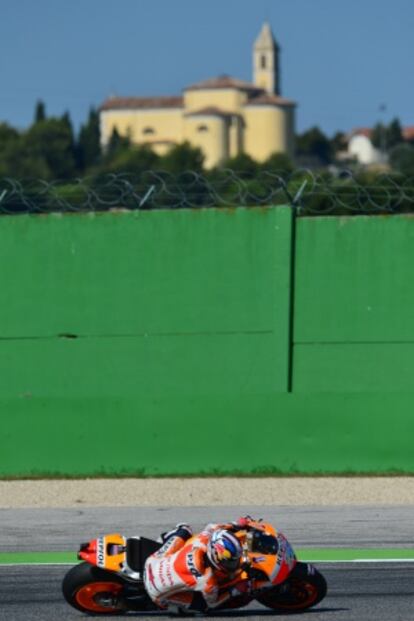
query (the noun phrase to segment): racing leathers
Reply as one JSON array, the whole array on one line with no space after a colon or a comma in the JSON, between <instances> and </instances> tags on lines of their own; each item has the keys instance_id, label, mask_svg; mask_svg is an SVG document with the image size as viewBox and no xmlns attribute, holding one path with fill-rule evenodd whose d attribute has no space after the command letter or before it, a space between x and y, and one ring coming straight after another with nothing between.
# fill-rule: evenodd
<instances>
[{"instance_id":1,"label":"racing leathers","mask_svg":"<svg viewBox=\"0 0 414 621\"><path fill-rule=\"evenodd\" d=\"M207 545L213 533L217 530L234 526L229 524L208 524L201 533L193 537L188 526L179 525L176 530L169 534L162 547L148 558L145 564L144 579L146 589L150 597L160 608L184 609L204 612L207 608L214 608L222 604L234 594L230 591L220 592L220 583L228 582L229 575L214 569L209 562L207 556Z\"/></svg>"}]
</instances>

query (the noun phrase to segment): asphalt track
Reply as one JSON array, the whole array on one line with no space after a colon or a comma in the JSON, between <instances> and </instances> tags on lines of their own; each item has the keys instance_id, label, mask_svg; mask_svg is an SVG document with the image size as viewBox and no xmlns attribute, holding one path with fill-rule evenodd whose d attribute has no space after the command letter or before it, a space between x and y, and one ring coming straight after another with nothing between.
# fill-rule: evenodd
<instances>
[{"instance_id":1,"label":"asphalt track","mask_svg":"<svg viewBox=\"0 0 414 621\"><path fill-rule=\"evenodd\" d=\"M127 535L138 534L154 536L179 521L188 521L197 529L210 520L225 520L251 512L277 524L294 546L324 547L401 548L414 547L413 507L273 507L244 507L202 507L187 509L165 507L147 508L34 510L30 509L0 510L0 551L47 551L76 549L78 543L104 532L119 531ZM316 608L297 618L312 621L414 621L414 563L399 562L389 563L315 563L327 578L329 589L328 597ZM0 619L6 621L63 621L88 618L66 606L60 592L60 584L67 567L55 565L39 566L13 565L0 567ZM272 613L254 603L246 609L230 613L217 613L214 617L235 619L264 619ZM145 614L131 613L128 618L165 617L165 614ZM292 621L293 617L278 616Z\"/></svg>"}]
</instances>

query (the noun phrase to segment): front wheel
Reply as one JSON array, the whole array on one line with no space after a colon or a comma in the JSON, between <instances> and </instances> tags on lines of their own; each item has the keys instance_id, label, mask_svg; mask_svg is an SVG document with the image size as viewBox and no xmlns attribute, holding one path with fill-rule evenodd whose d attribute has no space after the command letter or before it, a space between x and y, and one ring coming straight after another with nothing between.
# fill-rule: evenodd
<instances>
[{"instance_id":1,"label":"front wheel","mask_svg":"<svg viewBox=\"0 0 414 621\"><path fill-rule=\"evenodd\" d=\"M256 598L260 603L273 610L283 614L301 612L306 610L316 605L326 596L327 590L327 584L325 579L321 573L310 564L298 562L286 581L278 587L266 590Z\"/></svg>"},{"instance_id":2,"label":"front wheel","mask_svg":"<svg viewBox=\"0 0 414 621\"><path fill-rule=\"evenodd\" d=\"M70 569L63 579L62 588L63 594L67 602L76 609L89 614L119 614L125 611L120 603L121 599L121 594L124 588L124 582L122 578L113 573L98 568L88 563L83 562Z\"/></svg>"}]
</instances>

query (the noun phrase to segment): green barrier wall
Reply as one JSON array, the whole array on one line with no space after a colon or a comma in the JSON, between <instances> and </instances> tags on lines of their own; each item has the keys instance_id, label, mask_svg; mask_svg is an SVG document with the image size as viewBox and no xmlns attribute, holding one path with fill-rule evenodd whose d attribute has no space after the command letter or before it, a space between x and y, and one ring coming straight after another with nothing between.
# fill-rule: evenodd
<instances>
[{"instance_id":1,"label":"green barrier wall","mask_svg":"<svg viewBox=\"0 0 414 621\"><path fill-rule=\"evenodd\" d=\"M232 468L235 437L222 430L229 425L239 431L238 441L246 442L259 407L245 409L247 405L288 389L291 213L287 208L259 209L172 211L5 218L0 219L0 261L3 304L0 309L0 403L2 414L2 450L0 470L3 474L130 472L183 472L190 466L184 451L194 454L191 469Z\"/></svg>"},{"instance_id":2,"label":"green barrier wall","mask_svg":"<svg viewBox=\"0 0 414 621\"><path fill-rule=\"evenodd\" d=\"M349 391L353 392L412 391L414 386L414 220L412 216L306 218L297 220L294 343L294 391Z\"/></svg>"},{"instance_id":3,"label":"green barrier wall","mask_svg":"<svg viewBox=\"0 0 414 621\"><path fill-rule=\"evenodd\" d=\"M406 217L310 218L297 220L294 236L290 208L173 211L0 218L0 280L3 294L0 310L0 389L1 435L0 476L124 474L327 473L414 473L412 442L414 427L412 383L414 328L411 323L414 294L410 267L413 257L414 220ZM294 281L291 273L292 257L295 268Z\"/></svg>"}]
</instances>

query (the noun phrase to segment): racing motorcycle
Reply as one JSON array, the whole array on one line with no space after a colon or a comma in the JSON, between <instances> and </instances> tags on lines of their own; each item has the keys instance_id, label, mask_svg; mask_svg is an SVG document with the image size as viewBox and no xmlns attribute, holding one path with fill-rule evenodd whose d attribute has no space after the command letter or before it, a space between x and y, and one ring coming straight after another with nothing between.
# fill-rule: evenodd
<instances>
[{"instance_id":1,"label":"racing motorcycle","mask_svg":"<svg viewBox=\"0 0 414 621\"><path fill-rule=\"evenodd\" d=\"M298 561L292 548L285 536L268 523L250 519L245 528L240 528L234 533L240 540L243 550L242 564L235 574L220 586L221 590L234 593L236 585L239 593L214 610L242 608L254 600L278 613L302 612L319 603L327 594L327 585L323 576L313 565ZM118 533L101 536L80 546L78 557L82 562L70 569L63 579L62 590L66 601L76 609L89 614L119 614L129 611L151 611L160 610L146 592L143 579L145 560L164 544L144 537L127 538ZM243 589L248 584L249 588Z\"/></svg>"}]
</instances>

